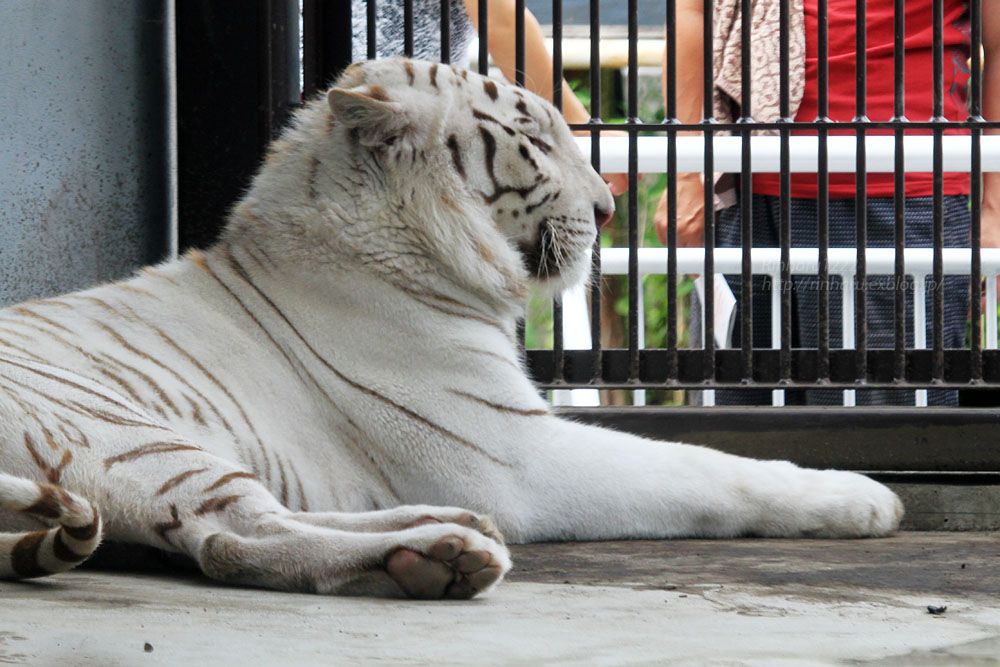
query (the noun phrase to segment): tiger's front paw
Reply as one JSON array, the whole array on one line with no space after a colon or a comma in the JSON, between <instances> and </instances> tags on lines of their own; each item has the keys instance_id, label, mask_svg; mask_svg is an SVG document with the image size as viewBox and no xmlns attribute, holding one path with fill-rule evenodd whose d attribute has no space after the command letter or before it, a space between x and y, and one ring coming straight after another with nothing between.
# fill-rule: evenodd
<instances>
[{"instance_id":1,"label":"tiger's front paw","mask_svg":"<svg viewBox=\"0 0 1000 667\"><path fill-rule=\"evenodd\" d=\"M414 537L389 553L385 560L385 571L409 597L420 599L468 599L495 586L511 567L509 552L501 543L476 530L453 524L443 524L429 518L430 523L424 523L406 531Z\"/></svg>"},{"instance_id":2,"label":"tiger's front paw","mask_svg":"<svg viewBox=\"0 0 1000 667\"><path fill-rule=\"evenodd\" d=\"M884 485L862 475L857 475L862 478L864 486L863 504L858 522L862 536L884 536L897 531L905 512L902 501L894 492Z\"/></svg>"},{"instance_id":3,"label":"tiger's front paw","mask_svg":"<svg viewBox=\"0 0 1000 667\"><path fill-rule=\"evenodd\" d=\"M813 505L814 513L813 529L805 532L825 537L878 537L888 535L897 530L904 513L903 504L897 495L886 486L861 474L838 471L823 471L813 487L809 504Z\"/></svg>"}]
</instances>

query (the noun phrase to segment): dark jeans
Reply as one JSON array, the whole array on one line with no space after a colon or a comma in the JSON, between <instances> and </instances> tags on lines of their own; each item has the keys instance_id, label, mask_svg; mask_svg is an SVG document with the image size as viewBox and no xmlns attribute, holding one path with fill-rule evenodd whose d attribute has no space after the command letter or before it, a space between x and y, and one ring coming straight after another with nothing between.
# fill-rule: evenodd
<instances>
[{"instance_id":1,"label":"dark jeans","mask_svg":"<svg viewBox=\"0 0 1000 667\"><path fill-rule=\"evenodd\" d=\"M867 344L870 349L894 348L895 276L878 275L867 278ZM792 347L815 348L818 343L819 282L815 275L794 275L792 279ZM964 276L946 276L944 282L944 348L964 348L968 303L968 278ZM778 196L756 195L752 197L753 246L758 247L780 247L780 209ZM932 197L908 197L906 201L905 247L928 247L933 246ZM944 196L944 246L949 247L967 247L970 242L970 218L967 195ZM867 215L868 247L894 247L894 204L892 198L868 198ZM817 200L794 197L791 201L791 247L818 247ZM829 225L830 247L856 247L855 203L854 199L830 199L829 204ZM771 327L770 278L756 275L753 280L753 345L760 348L771 348ZM740 208L736 206L718 212L716 227L716 247L741 247ZM857 405L914 405L914 392L905 390L868 389L856 391ZM842 347L842 282L839 277L831 277L829 308L830 344L832 348ZM785 390L785 403L791 405L840 405L844 394L839 390ZM771 405L771 390L726 390L716 390L716 403L720 405ZM740 305L742 279L741 275L727 275L726 279L737 299L737 323L734 329L733 346L741 346ZM928 405L957 405L957 392L952 390L929 390ZM906 345L913 346L913 289L908 285L906 305ZM927 341L932 340L931 291L928 277L926 309L927 315ZM700 310L692 318L700 323Z\"/></svg>"}]
</instances>

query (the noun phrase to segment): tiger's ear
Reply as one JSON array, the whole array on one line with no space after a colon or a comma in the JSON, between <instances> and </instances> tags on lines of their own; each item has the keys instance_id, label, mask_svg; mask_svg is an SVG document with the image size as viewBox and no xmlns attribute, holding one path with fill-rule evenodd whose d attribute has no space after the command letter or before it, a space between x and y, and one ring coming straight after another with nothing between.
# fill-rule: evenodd
<instances>
[{"instance_id":1,"label":"tiger's ear","mask_svg":"<svg viewBox=\"0 0 1000 667\"><path fill-rule=\"evenodd\" d=\"M402 104L392 101L383 88L376 86L365 86L353 89L332 88L327 95L327 100L336 120L355 131L363 144L373 146L390 143L410 128L411 123L406 107Z\"/></svg>"}]
</instances>

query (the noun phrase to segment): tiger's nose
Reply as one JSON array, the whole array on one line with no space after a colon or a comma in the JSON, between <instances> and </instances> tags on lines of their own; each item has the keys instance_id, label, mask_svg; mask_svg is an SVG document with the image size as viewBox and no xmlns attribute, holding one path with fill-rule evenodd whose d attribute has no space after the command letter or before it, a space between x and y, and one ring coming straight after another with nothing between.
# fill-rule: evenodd
<instances>
[{"instance_id":1,"label":"tiger's nose","mask_svg":"<svg viewBox=\"0 0 1000 667\"><path fill-rule=\"evenodd\" d=\"M594 215L596 224L599 229L603 228L609 223L613 216L614 208L609 209L605 209L600 206L595 205L594 210Z\"/></svg>"}]
</instances>

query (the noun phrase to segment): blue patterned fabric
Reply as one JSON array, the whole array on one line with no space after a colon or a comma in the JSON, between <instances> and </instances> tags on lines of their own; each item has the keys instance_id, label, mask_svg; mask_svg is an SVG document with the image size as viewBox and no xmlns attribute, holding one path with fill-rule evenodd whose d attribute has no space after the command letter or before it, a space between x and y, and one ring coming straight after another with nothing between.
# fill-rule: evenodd
<instances>
[{"instance_id":1,"label":"blue patterned fabric","mask_svg":"<svg viewBox=\"0 0 1000 667\"><path fill-rule=\"evenodd\" d=\"M894 348L895 276L868 276L867 309L868 348ZM793 276L792 299L792 347L816 348L818 339L819 282L816 276ZM968 308L968 276L946 276L944 282L944 308L943 327L945 348L964 348ZM758 247L780 247L780 200L778 196L754 194L752 200L753 246ZM907 247L929 247L933 245L932 197L910 197L905 199L905 241ZM868 198L866 214L869 247L894 247L894 209L893 198ZM968 247L970 240L970 216L967 196L957 195L943 197L945 247ZM818 247L817 199L793 198L791 202L791 247ZM830 199L829 204L829 227L830 247L856 247L855 203L854 199ZM771 348L771 310L768 277L754 277L752 297L754 347ZM737 206L719 211L716 226L717 247L741 247L740 212ZM856 391L857 405L914 405L913 391L873 389ZM842 347L842 282L839 277L831 277L830 296L830 348ZM840 405L843 393L838 390L787 390L785 396L786 404ZM717 390L715 403L735 405L771 404L770 390ZM929 405L957 405L957 391L930 390L927 395ZM906 313L906 346L913 347L913 291L911 283L907 288ZM926 306L928 347L932 341L932 279L928 276ZM742 277L737 275L726 277L738 301L741 297ZM741 346L738 303L733 345Z\"/></svg>"}]
</instances>

